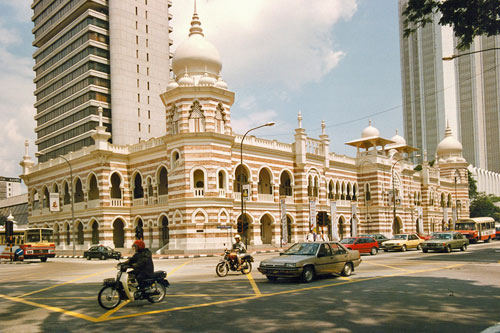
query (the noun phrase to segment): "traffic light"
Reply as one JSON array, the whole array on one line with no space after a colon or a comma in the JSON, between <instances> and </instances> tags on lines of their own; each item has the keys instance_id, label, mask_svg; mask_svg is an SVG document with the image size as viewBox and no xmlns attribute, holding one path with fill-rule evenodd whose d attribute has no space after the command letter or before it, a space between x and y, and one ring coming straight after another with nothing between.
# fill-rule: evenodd
<instances>
[{"instance_id":1,"label":"traffic light","mask_svg":"<svg viewBox=\"0 0 500 333\"><path fill-rule=\"evenodd\" d=\"M243 224L240 220L237 224L237 229L238 233L242 233L243 229Z\"/></svg>"},{"instance_id":2,"label":"traffic light","mask_svg":"<svg viewBox=\"0 0 500 333\"><path fill-rule=\"evenodd\" d=\"M8 220L4 222L6 223L5 224L6 238L8 244L12 244L13 242L13 222Z\"/></svg>"},{"instance_id":3,"label":"traffic light","mask_svg":"<svg viewBox=\"0 0 500 333\"><path fill-rule=\"evenodd\" d=\"M317 222L318 226L323 226L323 214L324 213L320 212L319 213L317 216Z\"/></svg>"}]
</instances>

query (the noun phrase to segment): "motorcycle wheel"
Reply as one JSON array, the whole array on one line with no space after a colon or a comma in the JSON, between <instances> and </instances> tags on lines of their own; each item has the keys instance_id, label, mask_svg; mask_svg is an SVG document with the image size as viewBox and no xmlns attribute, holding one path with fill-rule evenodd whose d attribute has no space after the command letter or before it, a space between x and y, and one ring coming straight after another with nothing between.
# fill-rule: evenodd
<instances>
[{"instance_id":1,"label":"motorcycle wheel","mask_svg":"<svg viewBox=\"0 0 500 333\"><path fill-rule=\"evenodd\" d=\"M246 261L242 263L241 272L243 274L249 274L251 272L252 268L252 266L250 262Z\"/></svg>"},{"instance_id":2,"label":"motorcycle wheel","mask_svg":"<svg viewBox=\"0 0 500 333\"><path fill-rule=\"evenodd\" d=\"M121 300L120 294L118 290L110 286L104 286L100 291L98 295L98 302L101 307L108 310L112 309L116 307L120 304Z\"/></svg>"},{"instance_id":3,"label":"motorcycle wheel","mask_svg":"<svg viewBox=\"0 0 500 333\"><path fill-rule=\"evenodd\" d=\"M219 277L224 277L228 274L229 268L226 262L221 262L217 264L216 268L216 272Z\"/></svg>"},{"instance_id":4,"label":"motorcycle wheel","mask_svg":"<svg viewBox=\"0 0 500 333\"><path fill-rule=\"evenodd\" d=\"M157 303L162 302L166 295L166 289L164 285L157 282L154 282L152 286L151 285L151 290L154 291L155 295L151 295L147 298L149 302L153 303Z\"/></svg>"}]
</instances>

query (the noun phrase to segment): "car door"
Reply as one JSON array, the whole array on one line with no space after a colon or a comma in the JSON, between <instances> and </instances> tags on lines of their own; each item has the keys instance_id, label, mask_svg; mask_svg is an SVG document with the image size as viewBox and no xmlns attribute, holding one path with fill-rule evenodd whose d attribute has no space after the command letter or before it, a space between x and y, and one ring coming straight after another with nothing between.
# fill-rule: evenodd
<instances>
[{"instance_id":1,"label":"car door","mask_svg":"<svg viewBox=\"0 0 500 333\"><path fill-rule=\"evenodd\" d=\"M419 238L415 235L411 234L412 235L408 235L408 243L407 247L410 248L415 248L417 247L419 242L418 241Z\"/></svg>"},{"instance_id":2,"label":"car door","mask_svg":"<svg viewBox=\"0 0 500 333\"><path fill-rule=\"evenodd\" d=\"M330 243L330 244L332 251L332 265L333 273L340 274L342 271L347 260L348 255L346 251L346 250L336 243Z\"/></svg>"},{"instance_id":3,"label":"car door","mask_svg":"<svg viewBox=\"0 0 500 333\"><path fill-rule=\"evenodd\" d=\"M333 262L332 264L333 259L332 252L330 246L326 243L322 243L319 248L317 256L315 265L316 273L319 274L325 274L332 273L333 271Z\"/></svg>"}]
</instances>

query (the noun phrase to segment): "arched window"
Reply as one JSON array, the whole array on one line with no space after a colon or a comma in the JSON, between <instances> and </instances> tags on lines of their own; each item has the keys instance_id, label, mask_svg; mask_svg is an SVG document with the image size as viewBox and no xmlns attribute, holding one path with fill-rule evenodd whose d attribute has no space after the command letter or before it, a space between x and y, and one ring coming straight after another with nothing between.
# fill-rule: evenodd
<instances>
[{"instance_id":1,"label":"arched window","mask_svg":"<svg viewBox=\"0 0 500 333\"><path fill-rule=\"evenodd\" d=\"M77 226L77 244L82 245L84 244L84 238L83 225L80 221Z\"/></svg>"},{"instance_id":2,"label":"arched window","mask_svg":"<svg viewBox=\"0 0 500 333\"><path fill-rule=\"evenodd\" d=\"M365 199L366 201L370 201L371 199L371 187L369 183L366 183L365 186Z\"/></svg>"},{"instance_id":3,"label":"arched window","mask_svg":"<svg viewBox=\"0 0 500 333\"><path fill-rule=\"evenodd\" d=\"M225 113L223 107L221 103L219 103L216 109L215 116L215 132L219 133L224 134L225 118Z\"/></svg>"},{"instance_id":4,"label":"arched window","mask_svg":"<svg viewBox=\"0 0 500 333\"><path fill-rule=\"evenodd\" d=\"M97 222L98 221L93 221L92 226L92 244L98 244L99 242L99 226Z\"/></svg>"},{"instance_id":5,"label":"arched window","mask_svg":"<svg viewBox=\"0 0 500 333\"><path fill-rule=\"evenodd\" d=\"M280 196L292 196L292 192L291 179L290 174L286 171L282 173L280 177Z\"/></svg>"},{"instance_id":6,"label":"arched window","mask_svg":"<svg viewBox=\"0 0 500 333\"><path fill-rule=\"evenodd\" d=\"M158 184L158 193L159 195L163 195L168 194L168 178L167 169L164 167L162 167L159 173L157 182Z\"/></svg>"},{"instance_id":7,"label":"arched window","mask_svg":"<svg viewBox=\"0 0 500 333\"><path fill-rule=\"evenodd\" d=\"M43 194L44 192L43 199L42 208L48 208L49 206L50 200L49 196L49 192L47 188L45 186Z\"/></svg>"},{"instance_id":8,"label":"arched window","mask_svg":"<svg viewBox=\"0 0 500 333\"><path fill-rule=\"evenodd\" d=\"M66 182L65 181L64 187L64 191L63 204L66 205L70 204L71 196L69 184Z\"/></svg>"},{"instance_id":9,"label":"arched window","mask_svg":"<svg viewBox=\"0 0 500 333\"><path fill-rule=\"evenodd\" d=\"M199 101L195 100L197 101L194 101L191 107L190 115L189 120L189 126L190 132L204 132L205 130L205 117Z\"/></svg>"},{"instance_id":10,"label":"arched window","mask_svg":"<svg viewBox=\"0 0 500 333\"><path fill-rule=\"evenodd\" d=\"M198 169L194 171L193 176L193 185L195 192L195 196L202 196L204 195L205 183L204 174L203 170Z\"/></svg>"},{"instance_id":11,"label":"arched window","mask_svg":"<svg viewBox=\"0 0 500 333\"><path fill-rule=\"evenodd\" d=\"M76 203L83 202L84 200L84 196L82 184L80 178L77 178L75 183L75 187L74 202Z\"/></svg>"},{"instance_id":12,"label":"arched window","mask_svg":"<svg viewBox=\"0 0 500 333\"><path fill-rule=\"evenodd\" d=\"M97 184L97 180L95 176L95 175L92 174L89 180L88 201L94 200L98 200L99 198L99 192Z\"/></svg>"},{"instance_id":13,"label":"arched window","mask_svg":"<svg viewBox=\"0 0 500 333\"><path fill-rule=\"evenodd\" d=\"M111 179L111 194L110 192L111 198L121 199L122 198L121 189L121 179L119 175L116 172L112 174Z\"/></svg>"},{"instance_id":14,"label":"arched window","mask_svg":"<svg viewBox=\"0 0 500 333\"><path fill-rule=\"evenodd\" d=\"M246 184L248 184L248 178L249 180L248 172L246 168L241 166L242 165L238 165L235 172L234 191L237 192L241 192L242 190L242 186Z\"/></svg>"},{"instance_id":15,"label":"arched window","mask_svg":"<svg viewBox=\"0 0 500 333\"><path fill-rule=\"evenodd\" d=\"M134 191L133 195L134 199L143 198L144 196L144 192L142 184L142 178L140 174L141 173L136 173L136 174L134 178Z\"/></svg>"},{"instance_id":16,"label":"arched window","mask_svg":"<svg viewBox=\"0 0 500 333\"><path fill-rule=\"evenodd\" d=\"M328 193L327 197L329 198L327 199L334 199L334 184L332 180L331 179L328 183L328 189L327 187L328 192L326 193Z\"/></svg>"},{"instance_id":17,"label":"arched window","mask_svg":"<svg viewBox=\"0 0 500 333\"><path fill-rule=\"evenodd\" d=\"M39 209L39 195L35 188L35 190L33 191L32 202L32 209L34 210Z\"/></svg>"},{"instance_id":18,"label":"arched window","mask_svg":"<svg viewBox=\"0 0 500 333\"><path fill-rule=\"evenodd\" d=\"M271 175L268 169L264 168L259 172L258 193L263 194L273 194L272 187L271 178L272 180Z\"/></svg>"}]
</instances>

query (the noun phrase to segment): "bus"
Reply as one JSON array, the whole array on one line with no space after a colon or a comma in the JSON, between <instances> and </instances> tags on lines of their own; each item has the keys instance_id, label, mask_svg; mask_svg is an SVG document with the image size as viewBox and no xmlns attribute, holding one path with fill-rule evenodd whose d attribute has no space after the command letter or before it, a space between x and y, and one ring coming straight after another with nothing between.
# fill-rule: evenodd
<instances>
[{"instance_id":1,"label":"bus","mask_svg":"<svg viewBox=\"0 0 500 333\"><path fill-rule=\"evenodd\" d=\"M15 261L22 261L28 259L39 259L43 262L46 262L48 258L55 258L55 245L53 239L53 230L48 228L17 228L13 230L13 242L12 246L7 243L5 228L0 229L0 258Z\"/></svg>"},{"instance_id":2,"label":"bus","mask_svg":"<svg viewBox=\"0 0 500 333\"><path fill-rule=\"evenodd\" d=\"M489 217L477 217L475 218L471 218L461 219L456 222L455 226L455 230L459 232L467 238L472 244L481 240L488 243L491 239L495 238L495 222L493 218Z\"/></svg>"}]
</instances>

